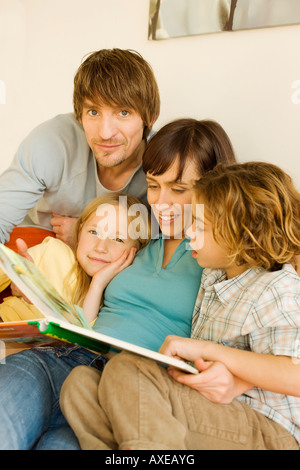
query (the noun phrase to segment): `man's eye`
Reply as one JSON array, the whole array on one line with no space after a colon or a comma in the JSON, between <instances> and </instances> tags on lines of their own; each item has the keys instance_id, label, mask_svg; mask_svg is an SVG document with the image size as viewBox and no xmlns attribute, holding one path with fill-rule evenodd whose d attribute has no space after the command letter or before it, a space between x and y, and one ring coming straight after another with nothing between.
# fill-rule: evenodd
<instances>
[{"instance_id":1,"label":"man's eye","mask_svg":"<svg viewBox=\"0 0 300 470\"><path fill-rule=\"evenodd\" d=\"M123 117L125 117L129 115L129 112L126 110L121 110L119 114Z\"/></svg>"},{"instance_id":2,"label":"man's eye","mask_svg":"<svg viewBox=\"0 0 300 470\"><path fill-rule=\"evenodd\" d=\"M91 110L87 113L92 116L96 116L97 115L97 111L95 110Z\"/></svg>"}]
</instances>

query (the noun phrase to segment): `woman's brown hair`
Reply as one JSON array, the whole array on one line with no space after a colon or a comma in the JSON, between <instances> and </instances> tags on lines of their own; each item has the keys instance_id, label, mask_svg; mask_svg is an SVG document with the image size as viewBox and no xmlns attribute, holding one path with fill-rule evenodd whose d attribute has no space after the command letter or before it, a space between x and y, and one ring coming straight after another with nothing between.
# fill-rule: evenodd
<instances>
[{"instance_id":1,"label":"woman's brown hair","mask_svg":"<svg viewBox=\"0 0 300 470\"><path fill-rule=\"evenodd\" d=\"M275 165L262 162L249 162L228 166L220 165L205 175L195 185L196 202L204 203L205 216L212 224L212 228L215 239L220 245L226 247L229 251L233 261L238 265L246 264L252 267L262 267L268 270L278 270L282 264L293 261L294 256L300 253L300 195L295 188L289 175Z\"/></svg>"},{"instance_id":2,"label":"woman's brown hair","mask_svg":"<svg viewBox=\"0 0 300 470\"><path fill-rule=\"evenodd\" d=\"M180 162L177 180L180 180L186 164L194 161L198 170L198 175L202 175L213 168L218 163L222 163L227 164L236 162L233 148L230 140L224 129L217 122L209 120L199 120L188 118L173 121L161 128L149 141L143 157L143 169L145 173L149 172L155 176L165 173L172 165L178 156Z\"/></svg>"},{"instance_id":3,"label":"woman's brown hair","mask_svg":"<svg viewBox=\"0 0 300 470\"><path fill-rule=\"evenodd\" d=\"M99 101L100 103L132 109L139 113L144 123L144 139L148 136L153 124L159 116L160 108L160 99L158 86L154 74L150 65L143 58L140 54L132 50L110 49L103 49L89 55L80 66L74 78L74 87L73 100L74 110L77 120L81 121L84 100L88 99L94 103Z\"/></svg>"}]
</instances>

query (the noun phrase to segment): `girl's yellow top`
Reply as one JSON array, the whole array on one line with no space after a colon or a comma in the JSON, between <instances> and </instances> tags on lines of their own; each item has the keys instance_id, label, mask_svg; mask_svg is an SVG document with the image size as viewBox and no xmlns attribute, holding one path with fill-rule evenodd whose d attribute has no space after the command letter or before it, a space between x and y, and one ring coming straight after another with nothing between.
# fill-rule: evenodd
<instances>
[{"instance_id":1,"label":"girl's yellow top","mask_svg":"<svg viewBox=\"0 0 300 470\"><path fill-rule=\"evenodd\" d=\"M65 288L64 281L69 273L75 262L74 254L71 248L63 242L53 237L47 237L41 244L31 247L28 251L32 257L36 265L54 287L64 298L67 302L71 301L70 296L76 284L76 279L72 276L68 285L68 293ZM29 320L43 317L43 314L33 305L26 302L22 297L10 296L5 298L2 304L0 304L0 317L2 321L7 322L12 321ZM6 287L10 285L11 281L4 272L0 269L0 291L3 291Z\"/></svg>"}]
</instances>

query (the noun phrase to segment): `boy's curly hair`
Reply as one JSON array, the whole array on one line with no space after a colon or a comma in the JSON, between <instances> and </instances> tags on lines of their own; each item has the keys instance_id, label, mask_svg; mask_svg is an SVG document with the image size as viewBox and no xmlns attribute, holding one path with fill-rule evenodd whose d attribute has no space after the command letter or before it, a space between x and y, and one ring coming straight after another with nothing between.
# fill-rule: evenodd
<instances>
[{"instance_id":1,"label":"boy's curly hair","mask_svg":"<svg viewBox=\"0 0 300 470\"><path fill-rule=\"evenodd\" d=\"M252 267L262 267L270 271L279 269L282 264L293 261L294 256L300 253L300 195L295 188L289 175L275 165L262 162L250 162L241 164L225 165L220 164L202 177L195 187L196 202L204 202L205 217L211 222L214 237L218 244L228 249L233 261L238 265L246 264Z\"/></svg>"}]
</instances>

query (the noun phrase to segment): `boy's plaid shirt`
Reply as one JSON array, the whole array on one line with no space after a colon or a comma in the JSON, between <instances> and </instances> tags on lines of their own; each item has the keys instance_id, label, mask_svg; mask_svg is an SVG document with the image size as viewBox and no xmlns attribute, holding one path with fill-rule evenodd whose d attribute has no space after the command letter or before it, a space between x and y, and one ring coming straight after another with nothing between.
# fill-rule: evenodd
<instances>
[{"instance_id":1,"label":"boy's plaid shirt","mask_svg":"<svg viewBox=\"0 0 300 470\"><path fill-rule=\"evenodd\" d=\"M290 356L295 366L295 373L300 373L300 278L291 265L287 264L280 271L268 272L262 269L250 269L235 278L227 280L224 270L217 270L205 269L202 276L202 280L193 315L192 338L211 341L235 348L253 351L257 353ZM300 442L300 398L282 395L254 387L246 393L237 398L284 427Z\"/></svg>"}]
</instances>

